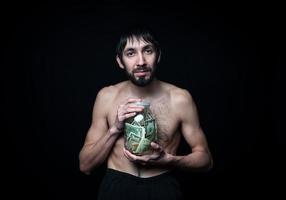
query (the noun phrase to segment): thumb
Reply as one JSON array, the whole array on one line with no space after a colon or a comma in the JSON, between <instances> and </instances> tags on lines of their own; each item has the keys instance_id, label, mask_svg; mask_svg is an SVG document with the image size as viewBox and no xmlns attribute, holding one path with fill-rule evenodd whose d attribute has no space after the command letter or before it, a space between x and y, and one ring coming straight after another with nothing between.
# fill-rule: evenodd
<instances>
[{"instance_id":1,"label":"thumb","mask_svg":"<svg viewBox=\"0 0 286 200\"><path fill-rule=\"evenodd\" d=\"M160 145L154 142L150 142L152 143L150 144L152 148L156 150L160 150L161 149Z\"/></svg>"}]
</instances>

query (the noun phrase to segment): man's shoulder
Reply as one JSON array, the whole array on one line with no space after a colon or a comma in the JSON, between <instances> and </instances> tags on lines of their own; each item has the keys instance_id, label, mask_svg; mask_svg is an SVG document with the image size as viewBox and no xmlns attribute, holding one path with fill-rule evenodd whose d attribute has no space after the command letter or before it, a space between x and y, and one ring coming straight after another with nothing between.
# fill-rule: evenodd
<instances>
[{"instance_id":1,"label":"man's shoulder","mask_svg":"<svg viewBox=\"0 0 286 200\"><path fill-rule=\"evenodd\" d=\"M188 90L172 84L164 82L162 82L163 87L167 90L170 96L172 102L176 104L188 103L192 102L192 98L191 94Z\"/></svg>"},{"instance_id":2,"label":"man's shoulder","mask_svg":"<svg viewBox=\"0 0 286 200\"><path fill-rule=\"evenodd\" d=\"M186 98L190 98L191 96L190 92L186 89L180 87L172 84L171 83L163 82L161 81L163 87L170 93L171 97L181 98L185 99Z\"/></svg>"},{"instance_id":3,"label":"man's shoulder","mask_svg":"<svg viewBox=\"0 0 286 200\"><path fill-rule=\"evenodd\" d=\"M106 99L113 99L123 87L125 83L126 82L121 82L114 85L111 85L103 87L98 93L97 96L97 98Z\"/></svg>"}]
</instances>

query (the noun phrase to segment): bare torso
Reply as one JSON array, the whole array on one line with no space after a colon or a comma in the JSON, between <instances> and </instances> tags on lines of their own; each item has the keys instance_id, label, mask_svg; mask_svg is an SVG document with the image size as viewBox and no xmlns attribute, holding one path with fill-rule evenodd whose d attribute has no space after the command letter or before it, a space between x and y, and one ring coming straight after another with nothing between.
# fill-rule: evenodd
<instances>
[{"instance_id":1,"label":"bare torso","mask_svg":"<svg viewBox=\"0 0 286 200\"><path fill-rule=\"evenodd\" d=\"M158 142L164 149L167 152L175 155L179 144L181 135L179 129L180 122L175 113L175 108L172 103L172 92L178 88L169 84L163 82L159 82L159 86L155 94L147 96L143 99L149 100L151 104L150 108L155 117L157 122L158 132ZM124 144L124 139L122 134L115 143L113 148L110 153L107 163L109 168L110 168L124 172L137 176L144 177L148 177L157 175L169 170L168 168L158 167L146 167L130 161L124 156L123 150ZM112 105L110 105L107 116L107 120L109 128L114 122L116 115L116 111L119 105L121 104L127 99L131 97L137 97L126 89L126 82L124 82L111 87L113 92L112 99Z\"/></svg>"}]
</instances>

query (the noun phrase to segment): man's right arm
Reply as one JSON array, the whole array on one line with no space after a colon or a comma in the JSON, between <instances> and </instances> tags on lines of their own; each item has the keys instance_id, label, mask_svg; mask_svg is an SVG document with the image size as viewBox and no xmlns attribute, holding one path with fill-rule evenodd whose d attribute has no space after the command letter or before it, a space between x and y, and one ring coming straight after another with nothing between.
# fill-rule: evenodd
<instances>
[{"instance_id":1,"label":"man's right arm","mask_svg":"<svg viewBox=\"0 0 286 200\"><path fill-rule=\"evenodd\" d=\"M120 105L118 107L114 123L109 127L107 120L108 112L110 105L115 101L113 96L115 92L113 88L109 87L101 90L97 95L93 110L92 124L87 134L83 147L80 152L79 156L80 166L80 170L86 174L90 174L93 168L99 166L106 160L116 141L119 136L123 131L125 118L126 119L130 117L135 116L136 112L141 112L145 107L132 105L133 102L141 101L141 99L133 98L128 99Z\"/></svg>"},{"instance_id":2,"label":"man's right arm","mask_svg":"<svg viewBox=\"0 0 286 200\"><path fill-rule=\"evenodd\" d=\"M110 99L110 95L109 88L106 88L101 90L98 94L93 108L92 121L91 127L89 129L83 146L80 152L79 156L80 166L80 170L86 174L90 174L93 168L101 165L105 161L115 142L122 131L117 129L116 126L111 126L109 129L107 122L107 111Z\"/></svg>"}]
</instances>

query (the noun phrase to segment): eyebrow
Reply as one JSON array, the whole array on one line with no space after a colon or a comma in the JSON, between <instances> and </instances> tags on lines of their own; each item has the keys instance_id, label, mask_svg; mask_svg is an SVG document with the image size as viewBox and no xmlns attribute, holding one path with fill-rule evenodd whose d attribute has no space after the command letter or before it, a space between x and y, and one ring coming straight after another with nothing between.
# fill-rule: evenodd
<instances>
[{"instance_id":1,"label":"eyebrow","mask_svg":"<svg viewBox=\"0 0 286 200\"><path fill-rule=\"evenodd\" d=\"M145 50L149 48L150 48L154 49L154 45L150 44L148 44L144 46L143 45L142 49ZM126 49L123 51L125 52L133 51L137 48L130 47Z\"/></svg>"}]
</instances>

